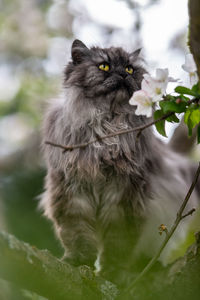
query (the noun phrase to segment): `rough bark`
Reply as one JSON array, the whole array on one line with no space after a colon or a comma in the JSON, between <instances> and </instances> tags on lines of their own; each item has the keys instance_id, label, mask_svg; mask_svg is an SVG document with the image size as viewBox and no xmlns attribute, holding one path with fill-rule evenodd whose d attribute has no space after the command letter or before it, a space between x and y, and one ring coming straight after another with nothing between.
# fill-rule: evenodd
<instances>
[{"instance_id":1,"label":"rough bark","mask_svg":"<svg viewBox=\"0 0 200 300\"><path fill-rule=\"evenodd\" d=\"M193 54L197 67L198 76L200 79L200 1L198 0L189 0L188 6L189 10L189 44L192 55Z\"/></svg>"},{"instance_id":2,"label":"rough bark","mask_svg":"<svg viewBox=\"0 0 200 300\"><path fill-rule=\"evenodd\" d=\"M151 273L141 281L131 295L122 291L120 293L115 285L99 277L95 276L91 269L85 266L79 268L75 268L66 263L62 262L53 256L46 250L40 250L16 239L15 237L4 232L0 232L0 277L4 279L12 282L24 289L30 290L50 300L85 299L109 299L120 299L148 300L161 299L163 300L174 299L178 300L199 299L200 293L200 233L196 235L196 243L190 247L184 257L179 259L169 266L165 267L158 264Z\"/></svg>"},{"instance_id":3,"label":"rough bark","mask_svg":"<svg viewBox=\"0 0 200 300\"><path fill-rule=\"evenodd\" d=\"M86 266L75 268L68 264L63 262L51 255L49 251L45 250L39 250L33 246L18 240L13 236L4 232L0 232L0 277L18 285L22 288L32 291L50 300L85 299L106 299L110 300L115 298L118 292L115 285L94 275L94 274L90 268Z\"/></svg>"},{"instance_id":4,"label":"rough bark","mask_svg":"<svg viewBox=\"0 0 200 300\"><path fill-rule=\"evenodd\" d=\"M188 42L190 49L191 53L192 53L197 66L197 71L199 79L200 77L200 1L198 0L189 0L188 2L189 20L189 37ZM188 137L188 133L187 128L184 124L183 119L179 126L175 130L170 142L170 145L172 149L183 154L188 154L192 149L194 145L197 133L196 134L196 130L193 130L193 133L191 138Z\"/></svg>"}]
</instances>

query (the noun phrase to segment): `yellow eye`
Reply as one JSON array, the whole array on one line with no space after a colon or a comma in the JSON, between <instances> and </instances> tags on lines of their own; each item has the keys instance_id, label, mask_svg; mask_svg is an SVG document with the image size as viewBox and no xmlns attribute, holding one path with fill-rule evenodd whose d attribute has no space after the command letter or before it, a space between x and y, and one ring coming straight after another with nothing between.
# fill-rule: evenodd
<instances>
[{"instance_id":1,"label":"yellow eye","mask_svg":"<svg viewBox=\"0 0 200 300\"><path fill-rule=\"evenodd\" d=\"M127 66L126 68L126 72L130 74L133 74L133 68L131 66Z\"/></svg>"},{"instance_id":2,"label":"yellow eye","mask_svg":"<svg viewBox=\"0 0 200 300\"><path fill-rule=\"evenodd\" d=\"M107 63L103 63L99 65L99 69L107 72L107 70L108 72L110 68L108 64Z\"/></svg>"}]
</instances>

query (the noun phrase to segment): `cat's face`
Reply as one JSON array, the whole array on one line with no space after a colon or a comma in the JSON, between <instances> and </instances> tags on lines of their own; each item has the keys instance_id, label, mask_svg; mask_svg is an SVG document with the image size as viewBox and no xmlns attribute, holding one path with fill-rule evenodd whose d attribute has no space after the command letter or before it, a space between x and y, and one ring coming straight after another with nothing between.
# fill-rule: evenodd
<instances>
[{"instance_id":1,"label":"cat's face","mask_svg":"<svg viewBox=\"0 0 200 300\"><path fill-rule=\"evenodd\" d=\"M89 49L79 40L75 40L72 45L72 61L67 66L65 73L65 82L66 86L76 86L82 89L82 93L88 98L95 99L110 99L118 101L124 101L128 102L134 91L140 89L141 83L145 70L140 66L138 58L139 49L132 53L128 53L121 48L115 48L113 47L104 49L96 47Z\"/></svg>"}]
</instances>

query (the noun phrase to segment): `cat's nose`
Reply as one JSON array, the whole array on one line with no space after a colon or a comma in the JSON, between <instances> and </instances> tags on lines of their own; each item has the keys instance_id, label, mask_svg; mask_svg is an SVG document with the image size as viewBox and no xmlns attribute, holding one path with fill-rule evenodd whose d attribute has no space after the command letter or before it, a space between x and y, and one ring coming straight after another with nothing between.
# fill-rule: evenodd
<instances>
[{"instance_id":1,"label":"cat's nose","mask_svg":"<svg viewBox=\"0 0 200 300\"><path fill-rule=\"evenodd\" d=\"M125 70L121 69L117 69L116 71L118 75L120 75L123 79L127 77L127 72Z\"/></svg>"}]
</instances>

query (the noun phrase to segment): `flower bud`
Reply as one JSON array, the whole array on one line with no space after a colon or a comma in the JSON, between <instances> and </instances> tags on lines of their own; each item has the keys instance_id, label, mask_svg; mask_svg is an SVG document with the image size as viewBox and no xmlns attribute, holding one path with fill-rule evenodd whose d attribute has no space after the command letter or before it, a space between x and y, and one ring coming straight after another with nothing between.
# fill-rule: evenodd
<instances>
[{"instance_id":1,"label":"flower bud","mask_svg":"<svg viewBox=\"0 0 200 300\"><path fill-rule=\"evenodd\" d=\"M176 104L180 104L182 101L182 99L178 98L176 100Z\"/></svg>"}]
</instances>

